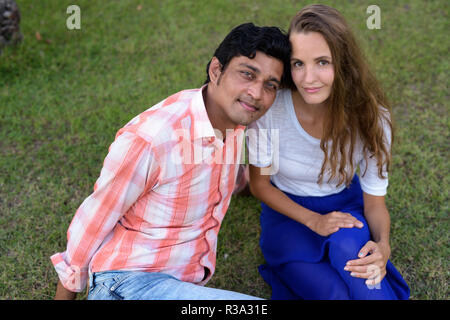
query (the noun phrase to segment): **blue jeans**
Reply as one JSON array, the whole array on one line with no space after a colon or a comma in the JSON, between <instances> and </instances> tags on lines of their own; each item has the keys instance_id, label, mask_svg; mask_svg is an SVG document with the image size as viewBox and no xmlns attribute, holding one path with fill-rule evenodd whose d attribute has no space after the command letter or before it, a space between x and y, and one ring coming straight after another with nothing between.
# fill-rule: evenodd
<instances>
[{"instance_id":1,"label":"blue jeans","mask_svg":"<svg viewBox=\"0 0 450 320\"><path fill-rule=\"evenodd\" d=\"M205 287L191 283L181 281L169 275L161 273L140 272L130 271L106 271L91 274L89 279L90 285L88 297L89 300L260 300L261 298L251 296L231 291Z\"/></svg>"}]
</instances>

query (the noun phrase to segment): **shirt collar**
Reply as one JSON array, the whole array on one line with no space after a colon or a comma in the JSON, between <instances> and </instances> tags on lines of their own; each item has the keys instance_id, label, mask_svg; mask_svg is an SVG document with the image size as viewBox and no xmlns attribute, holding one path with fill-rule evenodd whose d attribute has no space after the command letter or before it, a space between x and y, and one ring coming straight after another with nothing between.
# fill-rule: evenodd
<instances>
[{"instance_id":1,"label":"shirt collar","mask_svg":"<svg viewBox=\"0 0 450 320\"><path fill-rule=\"evenodd\" d=\"M205 84L195 93L193 98L191 102L191 109L193 112L193 139L211 138L216 139L214 129L209 119L203 97L203 90L206 90L207 84ZM246 127L242 125L238 125L234 130L232 136L235 136L240 130L244 131Z\"/></svg>"}]
</instances>

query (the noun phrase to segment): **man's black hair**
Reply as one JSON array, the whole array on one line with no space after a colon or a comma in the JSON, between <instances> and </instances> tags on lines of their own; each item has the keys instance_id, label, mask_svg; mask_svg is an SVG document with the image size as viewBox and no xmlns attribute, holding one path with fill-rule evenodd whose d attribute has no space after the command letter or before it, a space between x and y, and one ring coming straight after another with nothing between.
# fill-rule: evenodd
<instances>
[{"instance_id":1,"label":"man's black hair","mask_svg":"<svg viewBox=\"0 0 450 320\"><path fill-rule=\"evenodd\" d=\"M252 23L244 23L234 28L225 38L216 50L214 56L218 59L222 66L222 73L232 58L240 56L245 56L251 59L255 57L257 51L262 52L281 61L284 65L282 84L284 84L287 76L290 72L289 64L290 58L290 45L289 40L286 34L276 27L260 27L256 26ZM208 72L211 61L209 61L206 68L207 78L204 84L207 84L210 80Z\"/></svg>"}]
</instances>

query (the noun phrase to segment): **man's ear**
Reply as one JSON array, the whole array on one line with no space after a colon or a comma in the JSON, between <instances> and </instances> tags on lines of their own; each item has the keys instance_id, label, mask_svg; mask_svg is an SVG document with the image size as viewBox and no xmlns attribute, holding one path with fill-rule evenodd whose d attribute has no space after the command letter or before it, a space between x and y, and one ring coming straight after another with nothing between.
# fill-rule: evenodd
<instances>
[{"instance_id":1,"label":"man's ear","mask_svg":"<svg viewBox=\"0 0 450 320\"><path fill-rule=\"evenodd\" d=\"M219 83L220 76L222 72L222 66L218 59L215 57L213 57L210 63L209 69L208 72L210 79L210 81L216 85L220 84Z\"/></svg>"}]
</instances>

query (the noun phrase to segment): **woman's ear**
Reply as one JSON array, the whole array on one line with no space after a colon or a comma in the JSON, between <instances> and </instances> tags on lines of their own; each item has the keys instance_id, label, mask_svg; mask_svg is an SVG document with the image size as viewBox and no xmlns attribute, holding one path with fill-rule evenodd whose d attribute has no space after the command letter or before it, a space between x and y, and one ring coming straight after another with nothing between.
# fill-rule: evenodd
<instances>
[{"instance_id":1,"label":"woman's ear","mask_svg":"<svg viewBox=\"0 0 450 320\"><path fill-rule=\"evenodd\" d=\"M210 64L208 72L210 80L210 81L216 85L220 84L219 83L220 77L222 70L222 66L218 59L215 57L213 57Z\"/></svg>"}]
</instances>

